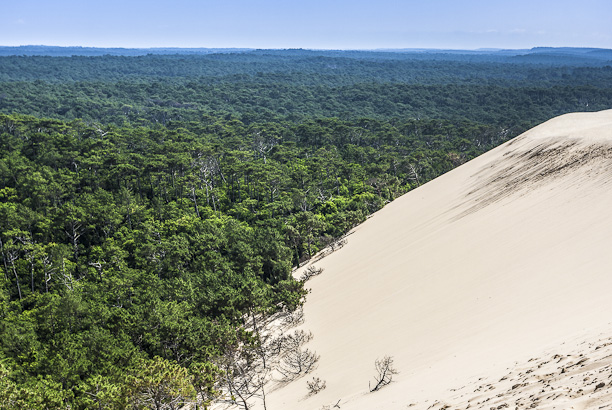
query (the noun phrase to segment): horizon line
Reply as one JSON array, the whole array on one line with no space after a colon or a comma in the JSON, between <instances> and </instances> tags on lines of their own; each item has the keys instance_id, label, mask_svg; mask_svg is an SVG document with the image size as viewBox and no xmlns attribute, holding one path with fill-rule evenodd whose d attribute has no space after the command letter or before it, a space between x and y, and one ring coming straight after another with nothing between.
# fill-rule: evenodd
<instances>
[{"instance_id":1,"label":"horizon line","mask_svg":"<svg viewBox=\"0 0 612 410\"><path fill-rule=\"evenodd\" d=\"M17 46L11 45L0 45L0 48L14 48L37 47L60 48L103 49L138 50L162 50L166 49L187 50L268 50L281 51L285 50L324 51L424 51L434 50L439 51L515 51L541 49L581 49L604 50L612 50L612 48L584 46L536 46L519 48L487 47L473 48L417 47L396 47L356 48L326 48L292 47L240 47L236 46L230 47L191 47L169 46L139 47L115 46L93 46L73 45L67 46L40 44L25 44Z\"/></svg>"}]
</instances>

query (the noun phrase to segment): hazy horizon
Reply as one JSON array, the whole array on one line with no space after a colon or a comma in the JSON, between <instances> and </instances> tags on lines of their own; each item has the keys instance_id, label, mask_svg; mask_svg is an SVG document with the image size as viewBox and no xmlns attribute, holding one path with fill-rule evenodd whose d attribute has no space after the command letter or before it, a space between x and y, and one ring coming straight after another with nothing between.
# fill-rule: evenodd
<instances>
[{"instance_id":1,"label":"hazy horizon","mask_svg":"<svg viewBox=\"0 0 612 410\"><path fill-rule=\"evenodd\" d=\"M127 48L232 48L277 49L298 48L320 50L429 49L464 50L492 49L527 49L535 47L567 47L612 48L612 5L606 0L560 1L543 0L537 1L518 0L512 3L480 0L461 1L435 0L426 2L383 0L375 4L361 0L349 2L345 0L330 1L314 0L305 5L275 0L248 1L244 0L211 0L207 1L179 0L174 2L133 0L129 2L113 0L101 3L89 3L72 0L60 0L52 3L39 0L25 0L6 5L0 20L0 45L11 47L29 45L43 45L65 47Z\"/></svg>"},{"instance_id":2,"label":"hazy horizon","mask_svg":"<svg viewBox=\"0 0 612 410\"><path fill-rule=\"evenodd\" d=\"M500 51L515 51L539 49L589 49L612 50L612 47L592 47L586 46L582 47L537 45L532 47L518 48L495 48L491 47L473 48L436 48L432 47L428 48L418 47L394 48L325 48L289 47L270 47L266 48L252 47L192 47L170 46L136 47L108 46L85 46L76 44L72 45L61 46L52 44L24 44L16 46L10 45L0 44L0 48L15 48L36 47L59 48L107 49L142 50L211 50L292 50L319 51L337 51L392 52L445 51L493 52Z\"/></svg>"}]
</instances>

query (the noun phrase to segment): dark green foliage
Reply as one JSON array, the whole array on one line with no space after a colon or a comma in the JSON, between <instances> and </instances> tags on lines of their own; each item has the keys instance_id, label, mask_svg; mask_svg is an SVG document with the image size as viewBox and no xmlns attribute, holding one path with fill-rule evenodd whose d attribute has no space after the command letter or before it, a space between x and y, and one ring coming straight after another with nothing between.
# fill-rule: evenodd
<instances>
[{"instance_id":1,"label":"dark green foliage","mask_svg":"<svg viewBox=\"0 0 612 410\"><path fill-rule=\"evenodd\" d=\"M211 113L231 115L246 123L279 119L297 121L317 117L361 118L440 118L492 123L507 127L523 122L530 125L569 111L595 111L612 106L612 70L609 52L598 57L595 53L538 52L529 55L426 53L320 52L300 50L263 51L240 53L197 55L147 55L135 57L115 56L84 57L12 56L0 57L0 112L9 114L15 112L43 117L70 119L78 118L105 123L142 125L199 122Z\"/></svg>"}]
</instances>

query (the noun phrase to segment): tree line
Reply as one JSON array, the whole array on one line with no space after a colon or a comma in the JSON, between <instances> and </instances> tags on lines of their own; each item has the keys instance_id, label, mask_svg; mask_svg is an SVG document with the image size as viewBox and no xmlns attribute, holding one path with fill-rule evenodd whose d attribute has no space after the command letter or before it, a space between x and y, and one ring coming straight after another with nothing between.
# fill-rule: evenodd
<instances>
[{"instance_id":1,"label":"tree line","mask_svg":"<svg viewBox=\"0 0 612 410\"><path fill-rule=\"evenodd\" d=\"M398 53L339 52L316 52L301 50L262 50L240 53L197 55L100 56L94 57L0 56L0 112L7 114L16 113L67 120L80 119L107 124L149 125L196 121L209 114L231 116L245 123L268 121L304 121L313 118L339 117L345 119L372 118L382 120L417 118L464 120L510 127L522 123L532 126L554 116L573 111L594 111L608 108L612 103L612 67L605 60L595 59L590 67L563 55L519 56Z\"/></svg>"}]
</instances>

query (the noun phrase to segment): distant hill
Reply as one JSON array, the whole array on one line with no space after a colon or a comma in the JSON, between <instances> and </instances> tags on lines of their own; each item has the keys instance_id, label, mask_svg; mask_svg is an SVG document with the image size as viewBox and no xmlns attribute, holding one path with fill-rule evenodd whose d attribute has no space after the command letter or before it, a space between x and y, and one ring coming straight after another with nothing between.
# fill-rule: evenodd
<instances>
[{"instance_id":1,"label":"distant hill","mask_svg":"<svg viewBox=\"0 0 612 410\"><path fill-rule=\"evenodd\" d=\"M466 50L432 49L386 49L364 50L320 50L298 49L262 49L240 48L183 48L177 47L155 48L123 48L67 47L36 45L27 45L15 47L0 46L0 56L46 56L59 57L82 56L102 56L106 55L119 56L173 55L239 54L246 53L277 55L294 55L333 57L343 57L357 59L401 59L417 59L462 61L499 62L516 63L514 57L520 57L522 62L546 64L550 63L583 66L598 66L612 63L612 50L596 48L552 47L538 47L530 49L488 49Z\"/></svg>"},{"instance_id":2,"label":"distant hill","mask_svg":"<svg viewBox=\"0 0 612 410\"><path fill-rule=\"evenodd\" d=\"M82 56L101 56L105 55L122 56L164 55L173 55L177 54L186 55L202 55L218 53L238 53L250 50L241 48L107 48L85 47L67 47L36 45L25 45L27 46L9 47L0 47L0 56L50 56L59 57Z\"/></svg>"}]
</instances>

